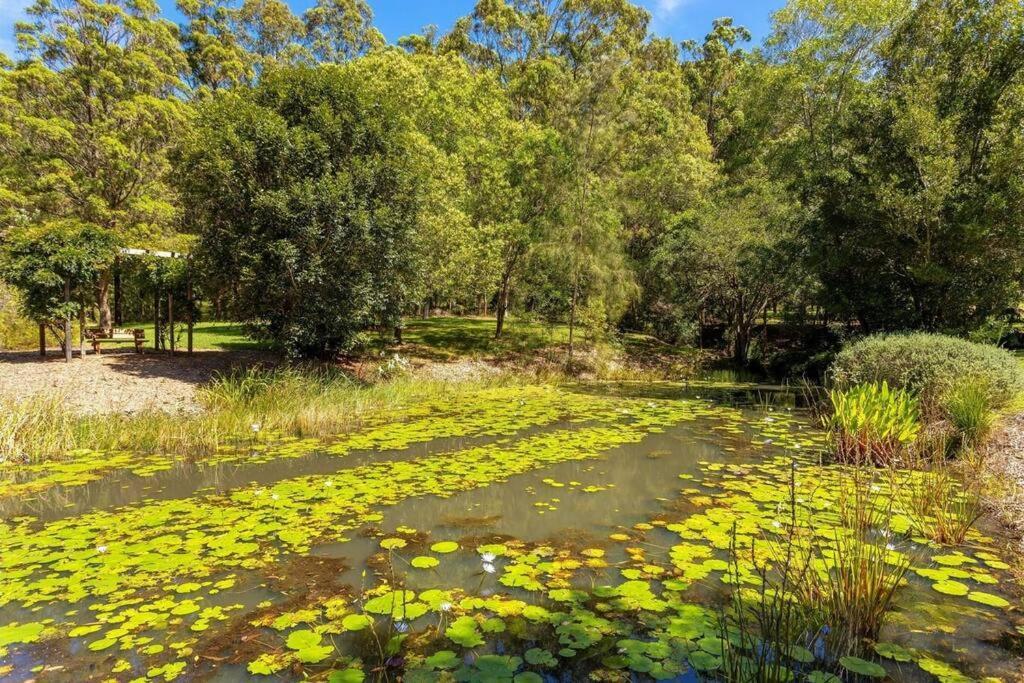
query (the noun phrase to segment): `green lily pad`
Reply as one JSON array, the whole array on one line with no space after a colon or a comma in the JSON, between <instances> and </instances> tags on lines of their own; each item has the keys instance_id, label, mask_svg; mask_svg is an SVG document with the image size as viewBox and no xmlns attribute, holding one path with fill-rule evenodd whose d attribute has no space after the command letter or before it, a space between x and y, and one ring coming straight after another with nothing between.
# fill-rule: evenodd
<instances>
[{"instance_id":1,"label":"green lily pad","mask_svg":"<svg viewBox=\"0 0 1024 683\"><path fill-rule=\"evenodd\" d=\"M839 659L840 665L845 669L853 673L870 678L884 678L887 674L886 670L881 665L853 656L846 656Z\"/></svg>"}]
</instances>

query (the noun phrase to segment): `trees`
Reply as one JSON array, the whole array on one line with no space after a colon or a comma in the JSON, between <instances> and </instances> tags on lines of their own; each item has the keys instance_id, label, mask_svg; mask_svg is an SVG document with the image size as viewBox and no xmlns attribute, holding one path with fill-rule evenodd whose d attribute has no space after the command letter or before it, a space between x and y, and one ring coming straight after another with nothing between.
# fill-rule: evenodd
<instances>
[{"instance_id":1,"label":"trees","mask_svg":"<svg viewBox=\"0 0 1024 683\"><path fill-rule=\"evenodd\" d=\"M110 262L115 246L114 237L110 232L91 225L83 225L69 221L14 229L5 233L3 246L0 250L0 277L21 290L25 315L31 319L49 326L64 348L67 360L71 358L71 320L83 314L84 301L88 299L100 275Z\"/></svg>"},{"instance_id":2,"label":"trees","mask_svg":"<svg viewBox=\"0 0 1024 683\"><path fill-rule=\"evenodd\" d=\"M177 182L188 205L190 226L200 234L199 252L207 264L237 281L236 311L258 334L297 355L328 355L350 349L358 332L369 324L396 324L415 279L409 255L421 200L420 181L429 158L399 97L373 87L351 66L287 67L268 73L252 91L219 95L200 107L197 127L181 154Z\"/></svg>"},{"instance_id":3,"label":"trees","mask_svg":"<svg viewBox=\"0 0 1024 683\"><path fill-rule=\"evenodd\" d=\"M251 81L253 68L250 56L242 46L234 28L235 9L222 0L179 0L177 5L186 20L181 29L182 46L188 61L188 82L194 92L200 93L233 87Z\"/></svg>"},{"instance_id":4,"label":"trees","mask_svg":"<svg viewBox=\"0 0 1024 683\"><path fill-rule=\"evenodd\" d=\"M380 48L386 43L383 36L373 25L373 12L364 0L317 0L316 4L304 13L304 18L307 40L313 55L322 62L341 63Z\"/></svg>"},{"instance_id":5,"label":"trees","mask_svg":"<svg viewBox=\"0 0 1024 683\"><path fill-rule=\"evenodd\" d=\"M179 77L185 61L172 24L159 18L156 5L146 0L41 0L27 10L33 21L17 24L17 34L24 61L0 75L11 111L6 112L7 127L0 136L3 154L7 157L6 181L17 186L23 222L35 226L57 225L108 232L117 243L139 243L172 230L176 207L163 180L167 167L166 149L182 127L187 115L183 104L174 95L183 87ZM101 326L111 325L109 299L110 271L106 267L98 280Z\"/></svg>"},{"instance_id":6,"label":"trees","mask_svg":"<svg viewBox=\"0 0 1024 683\"><path fill-rule=\"evenodd\" d=\"M1002 1L936 0L917 4L879 47L879 63L872 79L833 128L833 152L823 172L810 176L805 186L819 209L810 227L816 266L827 293L827 303L842 315L855 317L865 330L913 328L966 330L1017 301L1022 272L1021 187L1010 158L1020 158L1023 151L1021 96L1024 79L1024 10L1019 3Z\"/></svg>"},{"instance_id":7,"label":"trees","mask_svg":"<svg viewBox=\"0 0 1024 683\"><path fill-rule=\"evenodd\" d=\"M801 209L788 195L780 184L760 178L750 180L740 185L720 188L709 203L690 220L681 221L670 233L655 255L655 263L664 272L676 301L687 302L694 317L704 311L726 325L732 343L733 359L739 363L746 363L754 326L770 304L785 296L799 271L797 265L801 256L797 239Z\"/></svg>"}]
</instances>

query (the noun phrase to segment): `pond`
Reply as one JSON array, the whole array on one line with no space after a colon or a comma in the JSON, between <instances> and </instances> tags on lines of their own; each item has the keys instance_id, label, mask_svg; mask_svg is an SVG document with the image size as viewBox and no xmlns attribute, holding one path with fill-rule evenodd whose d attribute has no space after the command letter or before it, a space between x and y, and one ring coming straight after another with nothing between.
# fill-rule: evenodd
<instances>
[{"instance_id":1,"label":"pond","mask_svg":"<svg viewBox=\"0 0 1024 683\"><path fill-rule=\"evenodd\" d=\"M327 443L256 432L235 445L197 463L159 455L79 452L58 464L7 468L0 489L0 680L390 680L423 681L725 680L761 661L782 672L778 679L1019 680L1024 627L1009 566L983 523L958 547L944 547L926 538L926 521L905 502L919 477L909 472L860 472L819 462L825 437L799 408L799 398L777 388L708 383L492 387L397 409ZM755 601L771 596L789 547L820 577L861 546L904 573L877 639L855 643L859 656L838 657L830 623L799 630L783 646L729 614L738 596ZM872 518L860 526L849 518L853 498Z\"/></svg>"}]
</instances>

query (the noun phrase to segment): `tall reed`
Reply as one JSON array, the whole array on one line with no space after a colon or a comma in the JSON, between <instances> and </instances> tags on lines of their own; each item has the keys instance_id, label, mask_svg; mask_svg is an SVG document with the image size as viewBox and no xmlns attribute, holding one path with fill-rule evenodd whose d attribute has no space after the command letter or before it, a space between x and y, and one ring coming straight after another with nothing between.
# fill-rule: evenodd
<instances>
[{"instance_id":1,"label":"tall reed","mask_svg":"<svg viewBox=\"0 0 1024 683\"><path fill-rule=\"evenodd\" d=\"M374 384L363 384L334 369L287 367L275 369L255 368L216 377L198 393L200 411L172 414L155 410L132 414L73 416L59 398L35 399L20 402L0 400L0 455L9 461L39 461L63 457L77 449L155 452L186 456L200 456L212 453L223 446L250 436L254 430L275 435L322 438L332 437L360 427L368 420L381 420L401 408L509 381L503 375L453 384L437 380L403 377Z\"/></svg>"}]
</instances>

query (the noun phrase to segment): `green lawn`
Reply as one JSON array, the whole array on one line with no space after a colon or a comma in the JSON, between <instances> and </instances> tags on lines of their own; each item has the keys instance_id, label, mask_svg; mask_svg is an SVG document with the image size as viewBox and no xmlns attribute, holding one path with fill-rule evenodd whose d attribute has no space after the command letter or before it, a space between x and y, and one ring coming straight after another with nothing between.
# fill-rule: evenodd
<instances>
[{"instance_id":1,"label":"green lawn","mask_svg":"<svg viewBox=\"0 0 1024 683\"><path fill-rule=\"evenodd\" d=\"M507 318L502 338L497 341L494 337L497 322L491 317L436 317L428 319L408 319L403 332L403 343L415 346L418 352L443 359L465 356L496 356L535 351L543 348L566 343L568 339L568 327L564 325L547 325L530 321Z\"/></svg>"},{"instance_id":2,"label":"green lawn","mask_svg":"<svg viewBox=\"0 0 1024 683\"><path fill-rule=\"evenodd\" d=\"M241 324L232 322L211 322L198 322L193 329L193 349L198 350L251 350L265 348L265 345L246 336ZM128 323L123 327L132 328L140 328L146 331L146 349L152 349L154 340L153 323ZM183 324L175 324L176 350L187 350L187 326ZM107 342L101 348L132 348L133 342Z\"/></svg>"}]
</instances>

